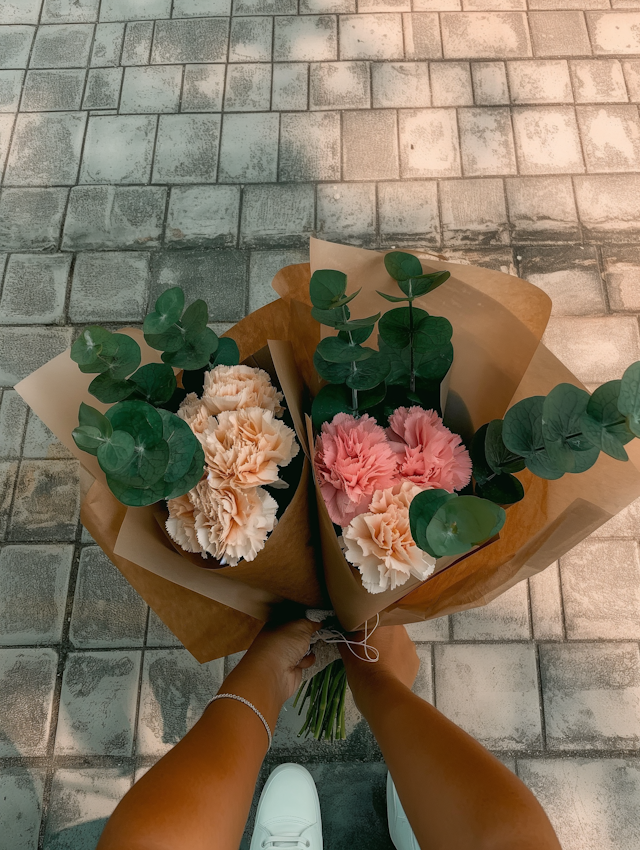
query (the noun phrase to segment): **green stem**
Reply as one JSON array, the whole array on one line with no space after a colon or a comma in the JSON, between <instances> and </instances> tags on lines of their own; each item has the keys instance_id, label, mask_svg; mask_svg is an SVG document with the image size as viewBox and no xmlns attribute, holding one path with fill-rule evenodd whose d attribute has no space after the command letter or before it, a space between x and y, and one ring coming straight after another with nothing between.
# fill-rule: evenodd
<instances>
[{"instance_id":1,"label":"green stem","mask_svg":"<svg viewBox=\"0 0 640 850\"><path fill-rule=\"evenodd\" d=\"M339 712L339 717L338 728L339 738L342 740L346 739L345 718L345 704L346 700L347 684L345 680L345 685L341 695L340 705Z\"/></svg>"},{"instance_id":2,"label":"green stem","mask_svg":"<svg viewBox=\"0 0 640 850\"><path fill-rule=\"evenodd\" d=\"M314 736L317 740L320 735L320 731L327 704L328 691L331 678L330 664L325 670L318 713L314 728Z\"/></svg>"},{"instance_id":3,"label":"green stem","mask_svg":"<svg viewBox=\"0 0 640 850\"><path fill-rule=\"evenodd\" d=\"M410 279L409 284L409 322L410 344L410 390L413 394L415 391L416 379L414 361L414 342L413 338L414 332L413 300L412 291L412 282Z\"/></svg>"},{"instance_id":4,"label":"green stem","mask_svg":"<svg viewBox=\"0 0 640 850\"><path fill-rule=\"evenodd\" d=\"M352 398L352 406L354 413L354 415L357 419L358 413L358 390L351 388ZM346 310L346 304L342 308L342 320L345 324L349 321ZM355 361L352 361L350 367L352 376L356 373L357 369ZM355 347L355 345L351 331L347 331L349 338L350 345Z\"/></svg>"}]
</instances>

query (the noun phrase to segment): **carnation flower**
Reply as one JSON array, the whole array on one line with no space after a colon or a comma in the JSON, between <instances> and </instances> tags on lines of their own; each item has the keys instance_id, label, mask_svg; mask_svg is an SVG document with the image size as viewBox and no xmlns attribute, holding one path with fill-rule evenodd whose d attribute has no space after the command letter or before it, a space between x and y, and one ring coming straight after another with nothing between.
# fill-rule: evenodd
<instances>
[{"instance_id":1,"label":"carnation flower","mask_svg":"<svg viewBox=\"0 0 640 850\"><path fill-rule=\"evenodd\" d=\"M194 505L190 498L190 493L167 501L169 516L166 522L166 529L172 539L184 550L193 553L202 553L203 549L199 544L195 526L196 517L194 511Z\"/></svg>"},{"instance_id":2,"label":"carnation flower","mask_svg":"<svg viewBox=\"0 0 640 850\"><path fill-rule=\"evenodd\" d=\"M369 511L353 518L347 528L343 530L343 538L346 549L345 558L361 572L363 586L371 593L379 593L389 589L393 590L405 584L411 574L423 581L434 571L435 559L416 545L410 532L409 509L412 499L423 489L407 480L390 488L376 491L371 501Z\"/></svg>"},{"instance_id":3,"label":"carnation flower","mask_svg":"<svg viewBox=\"0 0 640 850\"><path fill-rule=\"evenodd\" d=\"M212 415L227 411L258 407L268 410L278 416L282 415L283 409L280 404L284 395L277 391L271 383L268 373L261 369L242 365L229 366L220 365L205 374L204 381L203 400Z\"/></svg>"},{"instance_id":4,"label":"carnation flower","mask_svg":"<svg viewBox=\"0 0 640 850\"><path fill-rule=\"evenodd\" d=\"M387 431L392 448L397 454L399 476L413 482L424 488L443 489L449 492L462 489L471 479L472 465L470 457L459 436L448 429L435 411L414 406L410 408L399 407L389 419L390 427Z\"/></svg>"},{"instance_id":5,"label":"carnation flower","mask_svg":"<svg viewBox=\"0 0 640 850\"><path fill-rule=\"evenodd\" d=\"M189 393L182 402L176 414L185 421L194 433L198 434L205 430L211 413L205 403L194 393Z\"/></svg>"},{"instance_id":6,"label":"carnation flower","mask_svg":"<svg viewBox=\"0 0 640 850\"><path fill-rule=\"evenodd\" d=\"M374 492L392 486L397 480L397 458L388 442L384 431L373 418L365 414L357 420L351 415L340 413L335 416L331 423L324 423L316 444L315 467L320 487L331 521L345 527L356 516L367 510Z\"/></svg>"},{"instance_id":7,"label":"carnation flower","mask_svg":"<svg viewBox=\"0 0 640 850\"><path fill-rule=\"evenodd\" d=\"M271 411L254 407L232 411L225 411L209 418L207 426L202 433L197 435L204 448L209 484L216 489L229 485L237 489L245 489L272 484L279 481L278 475L279 467L287 465L298 453L299 447L293 430L277 419Z\"/></svg>"}]
</instances>

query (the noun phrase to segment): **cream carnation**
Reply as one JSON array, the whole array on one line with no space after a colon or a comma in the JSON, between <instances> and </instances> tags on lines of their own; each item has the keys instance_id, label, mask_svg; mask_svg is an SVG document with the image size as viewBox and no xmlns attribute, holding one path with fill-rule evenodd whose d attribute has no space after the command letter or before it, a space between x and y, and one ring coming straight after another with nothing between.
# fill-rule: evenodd
<instances>
[{"instance_id":1,"label":"cream carnation","mask_svg":"<svg viewBox=\"0 0 640 850\"><path fill-rule=\"evenodd\" d=\"M206 428L198 437L203 445L210 487L217 488L232 486L237 489L245 489L272 484L278 481L279 467L287 465L297 454L299 450L294 431L274 417L273 412L256 407L224 412L210 418Z\"/></svg>"},{"instance_id":2,"label":"cream carnation","mask_svg":"<svg viewBox=\"0 0 640 850\"><path fill-rule=\"evenodd\" d=\"M222 412L257 407L270 411L280 417L284 411L281 405L283 394L277 391L272 384L268 373L261 369L242 365L229 366L220 365L205 374L203 395L202 399L213 416Z\"/></svg>"},{"instance_id":3,"label":"cream carnation","mask_svg":"<svg viewBox=\"0 0 640 850\"><path fill-rule=\"evenodd\" d=\"M198 434L205 430L211 413L205 403L194 393L189 393L182 402L176 414L185 421L194 433Z\"/></svg>"},{"instance_id":4,"label":"cream carnation","mask_svg":"<svg viewBox=\"0 0 640 850\"><path fill-rule=\"evenodd\" d=\"M172 539L184 550L193 553L202 553L203 549L199 544L195 526L196 522L193 503L190 498L190 493L167 501L169 516L166 522L166 529Z\"/></svg>"},{"instance_id":5,"label":"cream carnation","mask_svg":"<svg viewBox=\"0 0 640 850\"><path fill-rule=\"evenodd\" d=\"M423 488L405 480L401 484L375 492L367 512L354 517L347 528L343 529L346 559L360 570L363 586L371 593L379 593L389 589L393 590L405 584L411 574L423 581L433 572L436 560L416 545L410 532L409 509L412 500Z\"/></svg>"}]
</instances>

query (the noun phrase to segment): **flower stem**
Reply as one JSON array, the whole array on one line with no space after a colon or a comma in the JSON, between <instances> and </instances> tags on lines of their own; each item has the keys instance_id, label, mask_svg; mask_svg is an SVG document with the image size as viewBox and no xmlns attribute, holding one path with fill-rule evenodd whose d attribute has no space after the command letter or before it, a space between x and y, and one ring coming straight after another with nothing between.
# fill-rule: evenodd
<instances>
[{"instance_id":1,"label":"flower stem","mask_svg":"<svg viewBox=\"0 0 640 850\"><path fill-rule=\"evenodd\" d=\"M409 322L410 344L410 390L413 394L415 391L416 381L414 359L414 323L413 306L412 281L409 279Z\"/></svg>"},{"instance_id":2,"label":"flower stem","mask_svg":"<svg viewBox=\"0 0 640 850\"><path fill-rule=\"evenodd\" d=\"M352 399L352 406L355 418L358 418L358 391L351 387ZM343 315L342 320L345 324L349 321L346 310L346 304L342 308L342 313ZM356 373L357 369L355 361L352 361L350 365L352 376ZM355 345L351 331L347 331L349 338L349 342L351 346L355 346Z\"/></svg>"}]
</instances>

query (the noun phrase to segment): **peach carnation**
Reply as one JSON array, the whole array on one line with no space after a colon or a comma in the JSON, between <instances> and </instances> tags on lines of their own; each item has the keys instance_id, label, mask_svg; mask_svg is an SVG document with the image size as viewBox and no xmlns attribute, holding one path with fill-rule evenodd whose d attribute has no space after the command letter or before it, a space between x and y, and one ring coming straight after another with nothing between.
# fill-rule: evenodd
<instances>
[{"instance_id":1,"label":"peach carnation","mask_svg":"<svg viewBox=\"0 0 640 850\"><path fill-rule=\"evenodd\" d=\"M365 414L359 420L343 412L335 416L331 423L324 423L316 442L315 467L319 485L331 520L341 526L346 526L356 516L368 510L374 491L392 486L397 480L397 459L388 442L384 431L373 418Z\"/></svg>"},{"instance_id":2,"label":"peach carnation","mask_svg":"<svg viewBox=\"0 0 640 850\"><path fill-rule=\"evenodd\" d=\"M397 453L399 475L425 488L443 489L449 492L462 489L471 479L472 465L470 457L459 436L443 425L442 420L435 411L414 406L410 408L399 407L389 419L390 428L386 430L393 450Z\"/></svg>"},{"instance_id":3,"label":"peach carnation","mask_svg":"<svg viewBox=\"0 0 640 850\"><path fill-rule=\"evenodd\" d=\"M280 403L284 396L273 387L267 371L243 365L230 366L220 365L205 374L203 395L202 399L212 415L227 411L258 407L268 410L278 416L282 415L283 409Z\"/></svg>"},{"instance_id":4,"label":"peach carnation","mask_svg":"<svg viewBox=\"0 0 640 850\"><path fill-rule=\"evenodd\" d=\"M209 484L214 488L221 488L228 485L238 489L246 489L258 486L272 485L279 481L278 475L279 467L286 466L297 454L299 450L294 431L276 418L273 412L255 407L233 411L224 411L210 418L204 431L197 435L204 448Z\"/></svg>"},{"instance_id":5,"label":"peach carnation","mask_svg":"<svg viewBox=\"0 0 640 850\"><path fill-rule=\"evenodd\" d=\"M412 574L423 581L434 571L435 559L416 545L410 532L409 509L412 500L423 488L408 481L404 481L390 488L376 491L372 498L368 512L356 516L343 531L343 538L346 549L345 558L361 572L363 587L372 594L403 586Z\"/></svg>"},{"instance_id":6,"label":"peach carnation","mask_svg":"<svg viewBox=\"0 0 640 850\"><path fill-rule=\"evenodd\" d=\"M194 509L194 505L188 493L167 501L169 516L166 522L166 529L172 539L184 550L193 553L202 553L202 548L199 544L195 526L196 519Z\"/></svg>"},{"instance_id":7,"label":"peach carnation","mask_svg":"<svg viewBox=\"0 0 640 850\"><path fill-rule=\"evenodd\" d=\"M182 402L176 414L186 422L194 433L202 433L206 428L211 412L203 401L194 393L189 393Z\"/></svg>"}]
</instances>

